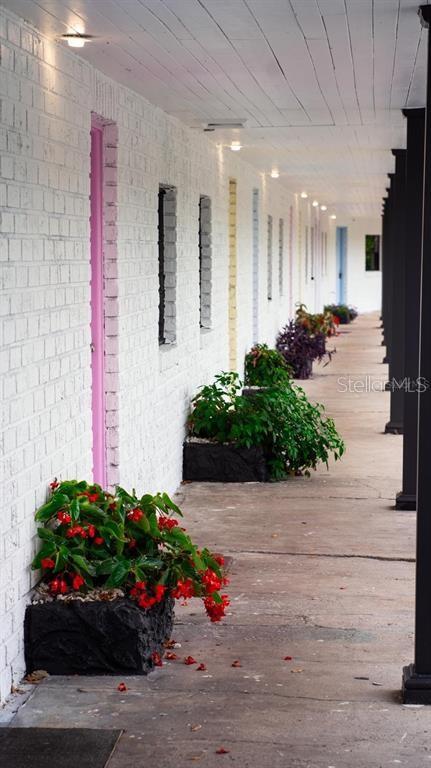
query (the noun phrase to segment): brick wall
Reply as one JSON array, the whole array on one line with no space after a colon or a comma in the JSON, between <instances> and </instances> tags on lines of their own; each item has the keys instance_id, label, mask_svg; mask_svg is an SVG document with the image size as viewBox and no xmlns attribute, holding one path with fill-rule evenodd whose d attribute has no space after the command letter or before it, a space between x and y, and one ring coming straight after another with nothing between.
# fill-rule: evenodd
<instances>
[{"instance_id":1,"label":"brick wall","mask_svg":"<svg viewBox=\"0 0 431 768\"><path fill-rule=\"evenodd\" d=\"M92 477L92 436L91 436L90 261L89 261L89 153L92 112L105 122L105 334L108 479L141 492L163 489L173 493L181 479L182 440L190 398L198 386L229 366L228 287L229 286L229 178L236 179L236 271L237 271L235 343L238 367L253 340L253 261L259 258L260 279L255 278L254 292L259 302L257 340L272 343L276 332L288 317L292 302L302 298L303 286L299 277L300 239L298 214L302 204L279 181L270 182L228 150L191 131L137 95L102 75L67 49L48 40L12 14L0 9L0 149L2 150L0 183L1 233L2 422L3 477L0 515L0 699L8 694L12 680L23 672L22 616L33 580L29 565L36 547L33 512L45 499L48 482L54 477ZM159 184L176 188L175 343L160 346L158 340L158 234L157 229ZM262 226L255 233L260 248L253 242L253 190L258 190L258 220L285 219L285 242L290 241L285 263L284 297L279 296L278 281L274 281L272 302L267 302L266 226ZM211 331L200 326L198 250L199 200L203 194L211 200ZM274 248L274 274L278 274L278 249Z\"/></svg>"}]
</instances>

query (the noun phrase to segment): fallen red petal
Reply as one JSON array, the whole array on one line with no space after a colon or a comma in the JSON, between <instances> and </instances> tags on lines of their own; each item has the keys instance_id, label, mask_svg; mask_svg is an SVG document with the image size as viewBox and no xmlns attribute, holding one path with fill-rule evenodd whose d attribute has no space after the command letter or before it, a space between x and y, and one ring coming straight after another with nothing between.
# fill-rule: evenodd
<instances>
[{"instance_id":1,"label":"fallen red petal","mask_svg":"<svg viewBox=\"0 0 431 768\"><path fill-rule=\"evenodd\" d=\"M233 668L237 668L242 666L241 662L239 660L235 660L231 665Z\"/></svg>"},{"instance_id":2,"label":"fallen red petal","mask_svg":"<svg viewBox=\"0 0 431 768\"><path fill-rule=\"evenodd\" d=\"M128 690L126 684L123 682L122 682L118 685L117 689L118 691L123 692Z\"/></svg>"},{"instance_id":3,"label":"fallen red petal","mask_svg":"<svg viewBox=\"0 0 431 768\"><path fill-rule=\"evenodd\" d=\"M197 668L197 671L206 671L207 669L206 665L204 663L200 663Z\"/></svg>"},{"instance_id":4,"label":"fallen red petal","mask_svg":"<svg viewBox=\"0 0 431 768\"><path fill-rule=\"evenodd\" d=\"M176 653L168 651L168 652L165 653L165 658L168 660L176 660L178 657Z\"/></svg>"},{"instance_id":5,"label":"fallen red petal","mask_svg":"<svg viewBox=\"0 0 431 768\"><path fill-rule=\"evenodd\" d=\"M220 748L216 750L216 754L228 754L229 752L230 751L222 747L220 747Z\"/></svg>"},{"instance_id":6,"label":"fallen red petal","mask_svg":"<svg viewBox=\"0 0 431 768\"><path fill-rule=\"evenodd\" d=\"M187 665L190 665L195 664L198 662L191 656L189 656L184 659L184 663Z\"/></svg>"},{"instance_id":7,"label":"fallen red petal","mask_svg":"<svg viewBox=\"0 0 431 768\"><path fill-rule=\"evenodd\" d=\"M289 661L293 660L293 657L291 656L285 656L284 659L285 661Z\"/></svg>"}]
</instances>

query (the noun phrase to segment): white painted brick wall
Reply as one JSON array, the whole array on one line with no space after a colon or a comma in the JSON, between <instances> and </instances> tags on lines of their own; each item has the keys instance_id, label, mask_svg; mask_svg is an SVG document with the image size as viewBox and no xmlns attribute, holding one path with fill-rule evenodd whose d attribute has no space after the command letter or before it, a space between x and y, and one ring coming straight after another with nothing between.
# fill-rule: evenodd
<instances>
[{"instance_id":1,"label":"white painted brick wall","mask_svg":"<svg viewBox=\"0 0 431 768\"><path fill-rule=\"evenodd\" d=\"M237 179L238 209L238 360L253 342L253 253L252 200L254 187L259 191L259 340L273 343L277 330L288 319L293 302L303 298L303 286L299 278L298 213L301 203L279 182L268 180L234 154L190 130L126 88L111 81L71 52L47 39L13 15L0 9L0 121L1 295L0 310L2 354L0 360L3 406L0 542L0 700L23 671L22 630L25 603L34 578L28 568L36 547L34 509L44 501L48 482L54 477L91 477L90 272L89 255L89 163L91 112L117 124L109 182L113 189L108 201L114 221L104 238L107 251L106 279L112 279L106 300L112 311L108 321L110 394L108 398L110 461L122 485L142 491L164 489L172 493L181 481L182 443L190 396L228 364L228 178ZM157 205L160 183L177 187L177 292L176 344L159 347L158 339ZM201 330L199 320L198 212L200 195L211 198L212 224L212 275L211 330ZM270 214L275 222L284 217L285 252L284 295L280 298L278 280L273 280L273 301L267 302L266 217ZM273 244L273 275L279 275L277 238ZM292 241L293 282L290 286L289 246Z\"/></svg>"}]
</instances>

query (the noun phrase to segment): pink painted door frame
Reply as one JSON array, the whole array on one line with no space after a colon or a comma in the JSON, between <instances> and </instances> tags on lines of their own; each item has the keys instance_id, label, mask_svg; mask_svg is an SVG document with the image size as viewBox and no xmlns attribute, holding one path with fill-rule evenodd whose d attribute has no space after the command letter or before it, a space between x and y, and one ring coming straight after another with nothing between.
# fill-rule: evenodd
<instances>
[{"instance_id":1,"label":"pink painted door frame","mask_svg":"<svg viewBox=\"0 0 431 768\"><path fill-rule=\"evenodd\" d=\"M103 253L103 126L97 119L93 119L91 130L91 163L90 186L90 226L91 248L91 361L92 383L92 424L93 446L93 480L106 488L107 475L106 466L106 419L105 396L105 354L104 343L105 339L104 314L104 276Z\"/></svg>"}]
</instances>

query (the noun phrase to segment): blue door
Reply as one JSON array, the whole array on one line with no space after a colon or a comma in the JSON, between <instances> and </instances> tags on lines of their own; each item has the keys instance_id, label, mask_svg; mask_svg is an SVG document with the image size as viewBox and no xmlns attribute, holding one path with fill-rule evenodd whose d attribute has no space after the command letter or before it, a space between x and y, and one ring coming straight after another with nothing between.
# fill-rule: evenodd
<instances>
[{"instance_id":1,"label":"blue door","mask_svg":"<svg viewBox=\"0 0 431 768\"><path fill-rule=\"evenodd\" d=\"M336 236L337 269L337 303L341 304L346 302L346 276L347 254L347 227L337 227Z\"/></svg>"}]
</instances>

